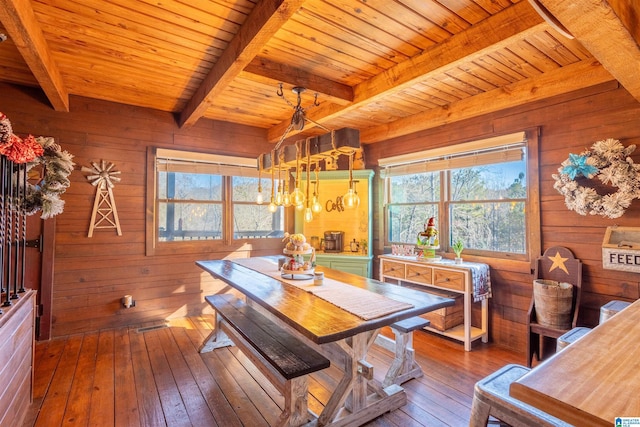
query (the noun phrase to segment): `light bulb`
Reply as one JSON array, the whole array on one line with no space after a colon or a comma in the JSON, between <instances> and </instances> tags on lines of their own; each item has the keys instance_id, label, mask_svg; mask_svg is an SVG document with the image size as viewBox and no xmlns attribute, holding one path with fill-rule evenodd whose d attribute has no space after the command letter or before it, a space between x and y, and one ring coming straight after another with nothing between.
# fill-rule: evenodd
<instances>
[{"instance_id":1,"label":"light bulb","mask_svg":"<svg viewBox=\"0 0 640 427\"><path fill-rule=\"evenodd\" d=\"M295 205L295 209L298 211L303 211L305 209L305 205L303 204L298 204L300 205Z\"/></svg>"},{"instance_id":2,"label":"light bulb","mask_svg":"<svg viewBox=\"0 0 640 427\"><path fill-rule=\"evenodd\" d=\"M283 203L283 197L281 192L279 192L276 194L275 203L277 205L282 205Z\"/></svg>"},{"instance_id":3,"label":"light bulb","mask_svg":"<svg viewBox=\"0 0 640 427\"><path fill-rule=\"evenodd\" d=\"M282 204L286 207L287 207L291 206L292 202L291 197L288 191L285 191L282 201Z\"/></svg>"},{"instance_id":4,"label":"light bulb","mask_svg":"<svg viewBox=\"0 0 640 427\"><path fill-rule=\"evenodd\" d=\"M304 218L305 222L310 222L313 220L313 216L312 209L308 207L307 207L305 211L305 213Z\"/></svg>"},{"instance_id":5,"label":"light bulb","mask_svg":"<svg viewBox=\"0 0 640 427\"><path fill-rule=\"evenodd\" d=\"M313 198L312 209L313 213L317 213L315 214L321 213L323 208L317 196L314 196Z\"/></svg>"},{"instance_id":6,"label":"light bulb","mask_svg":"<svg viewBox=\"0 0 640 427\"><path fill-rule=\"evenodd\" d=\"M277 211L277 205L275 204L273 198L268 206L268 208L269 212L274 213Z\"/></svg>"},{"instance_id":7,"label":"light bulb","mask_svg":"<svg viewBox=\"0 0 640 427\"><path fill-rule=\"evenodd\" d=\"M355 208L360 205L359 204L359 196L354 191L351 187L343 197L343 203L345 208L350 209Z\"/></svg>"},{"instance_id":8,"label":"light bulb","mask_svg":"<svg viewBox=\"0 0 640 427\"><path fill-rule=\"evenodd\" d=\"M295 188L292 194L292 202L295 206L299 206L304 204L306 199L304 193L299 189L301 188Z\"/></svg>"},{"instance_id":9,"label":"light bulb","mask_svg":"<svg viewBox=\"0 0 640 427\"><path fill-rule=\"evenodd\" d=\"M264 201L264 197L262 192L258 192L256 198L256 203L260 205L262 205Z\"/></svg>"}]
</instances>

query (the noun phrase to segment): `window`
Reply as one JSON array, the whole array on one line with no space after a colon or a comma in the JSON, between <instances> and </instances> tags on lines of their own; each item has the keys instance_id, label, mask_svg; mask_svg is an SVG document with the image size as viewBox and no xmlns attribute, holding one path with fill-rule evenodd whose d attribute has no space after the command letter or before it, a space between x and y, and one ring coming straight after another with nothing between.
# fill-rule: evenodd
<instances>
[{"instance_id":1,"label":"window","mask_svg":"<svg viewBox=\"0 0 640 427\"><path fill-rule=\"evenodd\" d=\"M256 200L259 178L254 159L212 155L161 149L150 149L147 199L154 212L147 219L147 253L152 254L165 251L172 253L179 247L190 251L218 251L229 250L229 245L242 244L242 241L275 238L281 239L284 234L284 209L280 207L275 213L269 212L267 205L257 204Z\"/></svg>"},{"instance_id":2,"label":"window","mask_svg":"<svg viewBox=\"0 0 640 427\"><path fill-rule=\"evenodd\" d=\"M531 252L530 231L539 220L531 221L527 216L527 208L532 192L529 185L528 172L532 156L528 156L525 132L419 153L380 160L385 186L385 244L415 244L418 232L423 231L428 218L435 217L440 235L440 249L448 252L452 243L459 239L464 242L465 252L470 254L518 259L527 259Z\"/></svg>"}]
</instances>

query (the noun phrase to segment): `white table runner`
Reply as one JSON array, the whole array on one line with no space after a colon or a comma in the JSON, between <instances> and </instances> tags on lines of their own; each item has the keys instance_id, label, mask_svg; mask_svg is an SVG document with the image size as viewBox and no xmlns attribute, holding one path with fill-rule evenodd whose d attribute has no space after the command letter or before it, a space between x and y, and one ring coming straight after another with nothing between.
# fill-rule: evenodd
<instances>
[{"instance_id":1,"label":"white table runner","mask_svg":"<svg viewBox=\"0 0 640 427\"><path fill-rule=\"evenodd\" d=\"M243 259L232 259L233 262L292 285L311 293L365 320L369 320L414 307L413 305L395 300L358 287L346 285L335 280L325 277L322 285L314 285L312 278L299 280L286 279L282 277L276 263L267 259L257 258L245 258Z\"/></svg>"}]
</instances>

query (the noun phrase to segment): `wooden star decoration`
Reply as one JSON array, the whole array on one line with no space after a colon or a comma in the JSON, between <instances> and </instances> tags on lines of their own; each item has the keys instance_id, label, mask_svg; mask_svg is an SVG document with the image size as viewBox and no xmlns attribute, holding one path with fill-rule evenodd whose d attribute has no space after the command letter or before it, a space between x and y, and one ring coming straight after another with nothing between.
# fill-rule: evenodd
<instances>
[{"instance_id":1,"label":"wooden star decoration","mask_svg":"<svg viewBox=\"0 0 640 427\"><path fill-rule=\"evenodd\" d=\"M553 262L549 270L549 272L553 271L554 269L559 268L567 274L569 274L569 273L566 266L565 265L565 261L569 259L568 258L564 258L558 253L560 252L556 252L556 255L552 257L548 256L547 258Z\"/></svg>"}]
</instances>

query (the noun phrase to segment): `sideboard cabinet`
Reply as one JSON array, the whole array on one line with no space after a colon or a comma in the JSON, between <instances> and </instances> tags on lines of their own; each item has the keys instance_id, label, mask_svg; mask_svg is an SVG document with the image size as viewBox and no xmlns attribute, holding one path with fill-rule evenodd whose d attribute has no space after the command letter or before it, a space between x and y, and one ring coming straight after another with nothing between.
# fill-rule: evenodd
<instances>
[{"instance_id":1,"label":"sideboard cabinet","mask_svg":"<svg viewBox=\"0 0 640 427\"><path fill-rule=\"evenodd\" d=\"M483 342L488 342L488 303L486 299L476 303L481 305L481 323L479 327L472 326L471 322L472 318L471 314L473 301L473 289L471 269L463 264L443 263L431 263L418 261L413 257L386 255L380 255L380 280L389 283L409 287L427 292L435 290L442 290L463 295L463 323L443 331L428 327L426 329L463 342L466 351L470 351L472 342L481 338Z\"/></svg>"}]
</instances>

